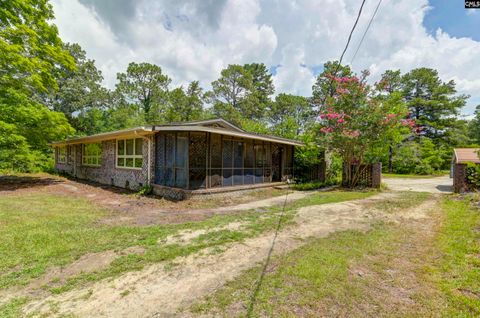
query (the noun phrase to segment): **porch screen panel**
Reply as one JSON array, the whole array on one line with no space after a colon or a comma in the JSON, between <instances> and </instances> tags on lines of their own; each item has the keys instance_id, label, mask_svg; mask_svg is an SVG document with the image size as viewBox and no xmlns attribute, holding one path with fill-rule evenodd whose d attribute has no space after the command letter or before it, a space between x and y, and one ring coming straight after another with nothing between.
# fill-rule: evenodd
<instances>
[{"instance_id":1,"label":"porch screen panel","mask_svg":"<svg viewBox=\"0 0 480 318\"><path fill-rule=\"evenodd\" d=\"M239 141L233 141L233 184L236 185L243 185L243 177L244 157L244 143Z\"/></svg>"},{"instance_id":2,"label":"porch screen panel","mask_svg":"<svg viewBox=\"0 0 480 318\"><path fill-rule=\"evenodd\" d=\"M191 189L206 188L207 145L207 134L199 132L190 132L189 155L189 188Z\"/></svg>"},{"instance_id":3,"label":"porch screen panel","mask_svg":"<svg viewBox=\"0 0 480 318\"><path fill-rule=\"evenodd\" d=\"M265 151L263 143L258 143L258 142L254 145L255 155L255 183L263 183L264 181L264 174L263 170L265 162Z\"/></svg>"},{"instance_id":4,"label":"porch screen panel","mask_svg":"<svg viewBox=\"0 0 480 318\"><path fill-rule=\"evenodd\" d=\"M158 134L156 137L156 150L155 163L156 161L155 168L155 183L163 185L164 184L165 176L164 172L165 166L165 135L163 134Z\"/></svg>"},{"instance_id":5,"label":"porch screen panel","mask_svg":"<svg viewBox=\"0 0 480 318\"><path fill-rule=\"evenodd\" d=\"M223 176L223 186L232 186L233 184L233 170L232 172L233 164L233 147L232 140L223 140L222 150Z\"/></svg>"},{"instance_id":6,"label":"porch screen panel","mask_svg":"<svg viewBox=\"0 0 480 318\"><path fill-rule=\"evenodd\" d=\"M210 137L210 174L209 172L210 178L210 187L221 187L222 185L223 174L222 173L222 139L221 135L217 134L211 134Z\"/></svg>"},{"instance_id":7,"label":"porch screen panel","mask_svg":"<svg viewBox=\"0 0 480 318\"><path fill-rule=\"evenodd\" d=\"M254 182L254 161L255 157L254 154L254 150L252 141L249 140L245 142L245 151L244 172L244 184L253 184Z\"/></svg>"},{"instance_id":8,"label":"porch screen panel","mask_svg":"<svg viewBox=\"0 0 480 318\"><path fill-rule=\"evenodd\" d=\"M271 143L267 142L268 143L264 143L265 160L264 163L264 177L263 181L266 182L271 182L272 180L272 167L271 169L272 164L271 147Z\"/></svg>"},{"instance_id":9,"label":"porch screen panel","mask_svg":"<svg viewBox=\"0 0 480 318\"><path fill-rule=\"evenodd\" d=\"M187 188L187 164L189 147L188 138L188 133L178 133L176 143L175 166L175 186L181 188Z\"/></svg>"},{"instance_id":10,"label":"porch screen panel","mask_svg":"<svg viewBox=\"0 0 480 318\"><path fill-rule=\"evenodd\" d=\"M175 135L174 133L170 133L165 135L165 183L163 183L167 186L172 186L172 188L175 184L174 166L175 158Z\"/></svg>"}]
</instances>

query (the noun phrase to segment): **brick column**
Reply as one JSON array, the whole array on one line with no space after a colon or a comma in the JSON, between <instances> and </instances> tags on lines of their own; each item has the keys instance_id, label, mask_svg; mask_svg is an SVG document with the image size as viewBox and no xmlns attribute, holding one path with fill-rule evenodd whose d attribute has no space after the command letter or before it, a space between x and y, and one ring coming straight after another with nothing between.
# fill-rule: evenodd
<instances>
[{"instance_id":1,"label":"brick column","mask_svg":"<svg viewBox=\"0 0 480 318\"><path fill-rule=\"evenodd\" d=\"M459 193L466 192L467 190L467 184L466 175L467 165L465 164L455 164L453 168L453 184L454 192Z\"/></svg>"}]
</instances>

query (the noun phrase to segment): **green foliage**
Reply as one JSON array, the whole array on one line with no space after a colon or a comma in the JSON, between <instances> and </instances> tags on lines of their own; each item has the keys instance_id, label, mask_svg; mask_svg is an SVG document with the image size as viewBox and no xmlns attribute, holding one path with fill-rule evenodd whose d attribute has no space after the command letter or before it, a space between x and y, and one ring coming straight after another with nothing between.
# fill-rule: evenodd
<instances>
[{"instance_id":1,"label":"green foliage","mask_svg":"<svg viewBox=\"0 0 480 318\"><path fill-rule=\"evenodd\" d=\"M143 185L140 190L137 191L137 194L140 195L144 196L145 195L149 195L153 193L153 187L150 185Z\"/></svg>"},{"instance_id":2,"label":"green foliage","mask_svg":"<svg viewBox=\"0 0 480 318\"><path fill-rule=\"evenodd\" d=\"M393 94L389 96L377 96L370 86L365 83L366 73L360 78L355 76L347 77L336 77L327 73L320 75L330 79L334 83L335 91L332 95L327 97L324 104L320 106L320 130L323 135L323 141L330 151L338 154L346 165L347 170L345 183L352 187L356 186L361 169L357 169L353 174L350 170L352 165L362 166L366 164L377 162L390 144L397 139L404 126L408 126L410 122L402 120L407 112L405 106L397 94Z\"/></svg>"},{"instance_id":3,"label":"green foliage","mask_svg":"<svg viewBox=\"0 0 480 318\"><path fill-rule=\"evenodd\" d=\"M418 68L409 72L402 77L402 92L407 103L411 118L415 120L418 129L417 135L431 138L434 143L438 145L449 131L455 127L456 123L456 119L451 119L459 115L459 111L466 103L467 95L456 95L455 82L452 80L446 83L441 81L436 70L427 68Z\"/></svg>"},{"instance_id":4,"label":"green foliage","mask_svg":"<svg viewBox=\"0 0 480 318\"><path fill-rule=\"evenodd\" d=\"M282 94L277 95L274 102L272 103L268 114L269 116L268 120L272 123L272 129L275 134L283 137L295 139L300 133L306 133L306 129L313 124L315 117L316 117L312 107L307 98L304 97L281 93Z\"/></svg>"},{"instance_id":5,"label":"green foliage","mask_svg":"<svg viewBox=\"0 0 480 318\"><path fill-rule=\"evenodd\" d=\"M479 144L480 144L480 106L479 104L476 108L475 113L474 112L475 117L468 123L468 126L469 136L474 143Z\"/></svg>"},{"instance_id":6,"label":"green foliage","mask_svg":"<svg viewBox=\"0 0 480 318\"><path fill-rule=\"evenodd\" d=\"M467 166L466 170L467 184L470 190L475 190L480 189L480 165L478 164L472 163L468 163Z\"/></svg>"},{"instance_id":7,"label":"green foliage","mask_svg":"<svg viewBox=\"0 0 480 318\"><path fill-rule=\"evenodd\" d=\"M197 120L204 118L204 108L203 110L204 96L203 91L198 81L192 81L185 91L182 87L176 88L168 93L168 107L166 111L166 116L164 120L168 122L177 122Z\"/></svg>"},{"instance_id":8,"label":"green foliage","mask_svg":"<svg viewBox=\"0 0 480 318\"><path fill-rule=\"evenodd\" d=\"M151 123L158 121L163 121L165 115L168 96L167 91L171 80L168 76L163 74L161 67L154 64L146 63L139 63L131 62L127 68L126 73L118 73L117 78L118 82L116 86L116 92L120 98L121 104L129 104L135 106L138 112L142 112L146 122Z\"/></svg>"},{"instance_id":9,"label":"green foliage","mask_svg":"<svg viewBox=\"0 0 480 318\"><path fill-rule=\"evenodd\" d=\"M58 89L55 75L57 70L61 68L74 70L75 66L72 58L62 45L56 27L48 22L53 18L53 10L46 0L36 0L24 1L15 0L2 3L0 12L0 67L2 74L0 78L0 148L1 168L25 171L30 171L47 166L48 158L50 151L48 143L57 140L62 139L74 132L72 128L63 114L51 110L39 102L44 94Z\"/></svg>"},{"instance_id":10,"label":"green foliage","mask_svg":"<svg viewBox=\"0 0 480 318\"><path fill-rule=\"evenodd\" d=\"M274 88L272 82L271 75L264 64L247 64L243 66L239 65L230 65L225 69L221 71L221 77L212 83L212 91L210 95L215 115L238 124L244 119L255 120L264 120L265 112L271 101L269 96L273 94Z\"/></svg>"}]
</instances>

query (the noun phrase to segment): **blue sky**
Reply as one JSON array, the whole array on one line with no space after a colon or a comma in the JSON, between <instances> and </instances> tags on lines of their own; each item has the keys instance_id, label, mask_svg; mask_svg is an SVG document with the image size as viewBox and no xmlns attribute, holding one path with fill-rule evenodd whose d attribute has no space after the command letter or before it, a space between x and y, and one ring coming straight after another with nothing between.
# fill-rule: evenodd
<instances>
[{"instance_id":1,"label":"blue sky","mask_svg":"<svg viewBox=\"0 0 480 318\"><path fill-rule=\"evenodd\" d=\"M438 28L440 28L451 36L456 37L469 37L476 41L480 41L480 9L464 9L464 1L460 0L429 0L431 8L426 14L424 21L424 25L429 33L434 34Z\"/></svg>"}]
</instances>

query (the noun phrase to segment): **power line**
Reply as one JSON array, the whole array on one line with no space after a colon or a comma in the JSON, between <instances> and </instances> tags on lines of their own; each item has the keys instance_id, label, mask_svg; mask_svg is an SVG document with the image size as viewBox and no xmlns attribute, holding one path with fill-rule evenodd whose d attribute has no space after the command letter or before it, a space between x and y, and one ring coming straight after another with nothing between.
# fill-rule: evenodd
<instances>
[{"instance_id":1,"label":"power line","mask_svg":"<svg viewBox=\"0 0 480 318\"><path fill-rule=\"evenodd\" d=\"M347 50L351 40L351 38L356 27L358 23L360 17L366 0L363 0L359 10L354 24L350 32L347 42L343 51L341 55L338 63L331 77L335 77L342 62L344 55ZM332 88L333 90L333 79L334 78L330 79L330 83L329 87L330 95L333 95ZM327 94L326 93L320 105L324 104L327 98Z\"/></svg>"},{"instance_id":2,"label":"power line","mask_svg":"<svg viewBox=\"0 0 480 318\"><path fill-rule=\"evenodd\" d=\"M363 0L358 13L354 24L351 30L345 47L341 55L336 71L335 71L334 76L336 75L336 72L341 64L342 61L345 53L347 51L349 44L351 40L352 35L356 27L360 17L366 0Z\"/></svg>"},{"instance_id":3,"label":"power line","mask_svg":"<svg viewBox=\"0 0 480 318\"><path fill-rule=\"evenodd\" d=\"M282 208L281 212L279 216L274 235L264 266L262 268L260 276L256 283L247 308L247 317L252 317L253 313L254 306L259 292L262 285L265 274L271 259L271 257L275 244L277 238L281 227L286 208L288 195L289 193L290 187L289 185ZM345 53L347 50L353 33L357 25L363 9L366 0L363 0L358 13L354 24L351 30L345 47L341 55L340 59L333 76L335 76L342 61ZM332 79L330 85L330 87L332 83Z\"/></svg>"},{"instance_id":4,"label":"power line","mask_svg":"<svg viewBox=\"0 0 480 318\"><path fill-rule=\"evenodd\" d=\"M371 25L374 19L381 4L382 0L379 0L379 1L372 16L371 17L366 29L365 30L363 35L352 58L350 64L353 64L353 62L359 50Z\"/></svg>"}]
</instances>

